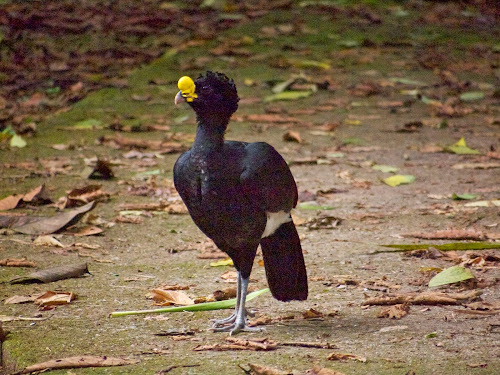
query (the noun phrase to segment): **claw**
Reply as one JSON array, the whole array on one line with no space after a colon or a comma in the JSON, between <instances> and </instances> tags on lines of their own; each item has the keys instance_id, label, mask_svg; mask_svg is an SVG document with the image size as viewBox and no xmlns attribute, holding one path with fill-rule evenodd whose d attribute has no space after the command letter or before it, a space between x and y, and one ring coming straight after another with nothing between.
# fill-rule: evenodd
<instances>
[{"instance_id":1,"label":"claw","mask_svg":"<svg viewBox=\"0 0 500 375\"><path fill-rule=\"evenodd\" d=\"M259 327L252 327L248 326L245 324L241 324L233 323L233 324L222 327L214 328L211 329L215 332L230 332L230 336L235 335L238 333L243 332L259 332L263 330L263 328Z\"/></svg>"}]
</instances>

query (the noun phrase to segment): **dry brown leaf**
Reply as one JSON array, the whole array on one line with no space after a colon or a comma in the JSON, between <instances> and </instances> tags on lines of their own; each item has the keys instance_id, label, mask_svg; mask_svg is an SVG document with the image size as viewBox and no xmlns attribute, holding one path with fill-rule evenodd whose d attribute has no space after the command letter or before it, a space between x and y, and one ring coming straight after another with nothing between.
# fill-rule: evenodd
<instances>
[{"instance_id":1,"label":"dry brown leaf","mask_svg":"<svg viewBox=\"0 0 500 375\"><path fill-rule=\"evenodd\" d=\"M282 137L284 141L289 142L303 143L303 140L299 132L290 130L285 133L284 133Z\"/></svg>"},{"instance_id":2,"label":"dry brown leaf","mask_svg":"<svg viewBox=\"0 0 500 375\"><path fill-rule=\"evenodd\" d=\"M3 259L0 259L0 266L11 267L36 267L36 263L29 261L25 258L7 258Z\"/></svg>"},{"instance_id":3,"label":"dry brown leaf","mask_svg":"<svg viewBox=\"0 0 500 375\"><path fill-rule=\"evenodd\" d=\"M34 245L39 246L52 246L61 247L61 248L65 247L63 244L52 236L48 235L41 235L43 236L38 236L33 242Z\"/></svg>"},{"instance_id":4,"label":"dry brown leaf","mask_svg":"<svg viewBox=\"0 0 500 375\"><path fill-rule=\"evenodd\" d=\"M344 353L337 353L335 352L328 355L327 359L329 360L340 361L353 360L365 363L367 361L366 357L363 357L352 354Z\"/></svg>"},{"instance_id":5,"label":"dry brown leaf","mask_svg":"<svg viewBox=\"0 0 500 375\"><path fill-rule=\"evenodd\" d=\"M83 205L81 204L86 204L92 201L104 201L109 199L110 194L101 190L101 185L88 185L84 187L71 190L67 195L67 198L63 207L60 208L68 208Z\"/></svg>"},{"instance_id":6,"label":"dry brown leaf","mask_svg":"<svg viewBox=\"0 0 500 375\"><path fill-rule=\"evenodd\" d=\"M231 270L229 270L225 272L219 277L225 282L232 283L236 283L237 281L237 271Z\"/></svg>"},{"instance_id":7,"label":"dry brown leaf","mask_svg":"<svg viewBox=\"0 0 500 375\"><path fill-rule=\"evenodd\" d=\"M262 365L249 363L248 365L250 368L250 374L255 375L290 375L293 373L286 371L284 371L266 366Z\"/></svg>"},{"instance_id":8,"label":"dry brown leaf","mask_svg":"<svg viewBox=\"0 0 500 375\"><path fill-rule=\"evenodd\" d=\"M34 300L40 295L34 296L29 296L31 295L24 296L20 295L16 295L6 299L4 302L4 304L18 304L29 303L34 302Z\"/></svg>"},{"instance_id":9,"label":"dry brown leaf","mask_svg":"<svg viewBox=\"0 0 500 375\"><path fill-rule=\"evenodd\" d=\"M202 242L201 243L199 247L200 249L200 254L197 255L197 258L202 259L223 259L227 258L227 254L223 252L219 249L218 248L212 240L206 240Z\"/></svg>"},{"instance_id":10,"label":"dry brown leaf","mask_svg":"<svg viewBox=\"0 0 500 375\"><path fill-rule=\"evenodd\" d=\"M82 218L85 213L91 210L95 207L95 202L90 202L87 205L63 212L54 216L50 217L24 216L15 216L0 215L0 228L3 227L9 228L17 232L33 235L50 234L58 231L64 228L70 224L73 224Z\"/></svg>"},{"instance_id":11,"label":"dry brown leaf","mask_svg":"<svg viewBox=\"0 0 500 375\"><path fill-rule=\"evenodd\" d=\"M456 169L487 169L500 168L500 163L491 162L489 163L461 163L453 165L451 168Z\"/></svg>"},{"instance_id":12,"label":"dry brown leaf","mask_svg":"<svg viewBox=\"0 0 500 375\"><path fill-rule=\"evenodd\" d=\"M78 237L89 236L99 234L103 232L103 229L100 228L95 226L85 226L85 227L74 229L68 230L64 233Z\"/></svg>"},{"instance_id":13,"label":"dry brown leaf","mask_svg":"<svg viewBox=\"0 0 500 375\"><path fill-rule=\"evenodd\" d=\"M89 273L87 263L81 263L79 264L73 264L54 267L37 271L31 273L26 276L20 277L15 278L9 281L11 284L28 283L46 283L65 279L70 278L76 278L82 276L87 273Z\"/></svg>"},{"instance_id":14,"label":"dry brown leaf","mask_svg":"<svg viewBox=\"0 0 500 375\"><path fill-rule=\"evenodd\" d=\"M301 122L301 120L297 118L293 117L285 116L281 114L249 114L244 118L248 121L252 122L283 123L297 123Z\"/></svg>"},{"instance_id":15,"label":"dry brown leaf","mask_svg":"<svg viewBox=\"0 0 500 375\"><path fill-rule=\"evenodd\" d=\"M167 290L156 288L151 291L152 295L152 299L155 301L155 305L161 306L178 305L182 306L193 305L194 301L189 297L188 297L186 293L179 291Z\"/></svg>"},{"instance_id":16,"label":"dry brown leaf","mask_svg":"<svg viewBox=\"0 0 500 375\"><path fill-rule=\"evenodd\" d=\"M403 304L397 304L381 310L379 314L378 315L379 318L400 319L408 314L408 313L410 309L410 305L407 303Z\"/></svg>"},{"instance_id":17,"label":"dry brown leaf","mask_svg":"<svg viewBox=\"0 0 500 375\"><path fill-rule=\"evenodd\" d=\"M43 294L37 297L34 301L35 304L42 306L52 306L68 304L76 298L75 294L71 292L58 292L48 291Z\"/></svg>"},{"instance_id":18,"label":"dry brown leaf","mask_svg":"<svg viewBox=\"0 0 500 375\"><path fill-rule=\"evenodd\" d=\"M13 209L19 206L23 202L32 204L41 204L50 202L44 183L25 194L14 194L5 198L0 201L0 211L4 211Z\"/></svg>"},{"instance_id":19,"label":"dry brown leaf","mask_svg":"<svg viewBox=\"0 0 500 375\"><path fill-rule=\"evenodd\" d=\"M101 356L77 356L73 357L70 357L52 360L29 366L22 370L19 374L28 374L36 372L39 372L56 369L80 368L93 367L101 367L118 366L135 364L141 362L138 360L134 360L115 357Z\"/></svg>"},{"instance_id":20,"label":"dry brown leaf","mask_svg":"<svg viewBox=\"0 0 500 375\"><path fill-rule=\"evenodd\" d=\"M330 369L326 368L322 368L318 366L314 366L313 368L306 371L306 375L345 375L344 373Z\"/></svg>"},{"instance_id":21,"label":"dry brown leaf","mask_svg":"<svg viewBox=\"0 0 500 375\"><path fill-rule=\"evenodd\" d=\"M9 196L1 200L0 201L0 211L4 211L9 210L16 208L23 197L23 195L19 194L15 194L10 196Z\"/></svg>"},{"instance_id":22,"label":"dry brown leaf","mask_svg":"<svg viewBox=\"0 0 500 375\"><path fill-rule=\"evenodd\" d=\"M484 240L488 238L488 234L472 229L452 229L448 230L443 230L432 232L421 232L405 233L400 236L407 237L426 239L439 239L462 240Z\"/></svg>"},{"instance_id":23,"label":"dry brown leaf","mask_svg":"<svg viewBox=\"0 0 500 375\"><path fill-rule=\"evenodd\" d=\"M306 311L302 314L304 319L308 319L321 318L325 315L324 314L312 308Z\"/></svg>"},{"instance_id":24,"label":"dry brown leaf","mask_svg":"<svg viewBox=\"0 0 500 375\"><path fill-rule=\"evenodd\" d=\"M225 339L229 344L200 345L199 345L192 349L195 351L226 351L239 350L262 351L266 351L275 350L278 346L276 342L273 341L266 338L249 340L243 339L238 339L233 337L229 337Z\"/></svg>"}]
</instances>

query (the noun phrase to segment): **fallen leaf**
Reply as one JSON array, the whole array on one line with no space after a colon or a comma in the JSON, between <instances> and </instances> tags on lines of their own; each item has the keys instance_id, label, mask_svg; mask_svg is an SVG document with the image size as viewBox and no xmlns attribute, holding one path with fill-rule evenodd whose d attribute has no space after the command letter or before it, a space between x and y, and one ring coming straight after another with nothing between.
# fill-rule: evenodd
<instances>
[{"instance_id":1,"label":"fallen leaf","mask_svg":"<svg viewBox=\"0 0 500 375\"><path fill-rule=\"evenodd\" d=\"M465 101L474 101L483 99L485 96L484 92L478 91L469 91L471 92L466 92L461 94L460 96L460 100Z\"/></svg>"},{"instance_id":2,"label":"fallen leaf","mask_svg":"<svg viewBox=\"0 0 500 375\"><path fill-rule=\"evenodd\" d=\"M253 340L240 339L232 337L229 337L224 340L230 343L228 344L200 345L196 346L192 351L226 351L239 350L262 351L268 351L277 349L277 343L266 338L262 339L251 339Z\"/></svg>"},{"instance_id":3,"label":"fallen leaf","mask_svg":"<svg viewBox=\"0 0 500 375\"><path fill-rule=\"evenodd\" d=\"M81 276L87 273L89 273L87 263L80 263L82 264L60 266L46 269L34 272L26 276L22 277L18 277L10 280L10 284L42 283L46 283L64 279L72 278L76 278Z\"/></svg>"},{"instance_id":4,"label":"fallen leaf","mask_svg":"<svg viewBox=\"0 0 500 375\"><path fill-rule=\"evenodd\" d=\"M32 235L50 234L60 230L79 221L85 213L91 210L95 207L95 202L91 202L86 205L64 212L51 217L23 216L8 216L0 215L0 228L9 228L17 232Z\"/></svg>"},{"instance_id":5,"label":"fallen leaf","mask_svg":"<svg viewBox=\"0 0 500 375\"><path fill-rule=\"evenodd\" d=\"M250 371L244 371L250 375L291 375L292 373L287 371L283 371L278 369L267 366L256 364L249 363L248 366L250 367Z\"/></svg>"},{"instance_id":6,"label":"fallen leaf","mask_svg":"<svg viewBox=\"0 0 500 375\"><path fill-rule=\"evenodd\" d=\"M479 196L477 194L473 194L467 193L459 194L453 193L452 195L452 199L455 200L470 200L475 199Z\"/></svg>"},{"instance_id":7,"label":"fallen leaf","mask_svg":"<svg viewBox=\"0 0 500 375\"><path fill-rule=\"evenodd\" d=\"M426 239L442 239L465 240L483 240L488 237L485 233L473 229L469 230L467 229L463 230L459 229L452 229L448 230L441 230L433 232L421 232L405 233L400 236L407 237Z\"/></svg>"},{"instance_id":8,"label":"fallen leaf","mask_svg":"<svg viewBox=\"0 0 500 375\"><path fill-rule=\"evenodd\" d=\"M326 368L322 368L318 366L314 366L313 368L306 371L306 375L345 375L344 373L330 369Z\"/></svg>"},{"instance_id":9,"label":"fallen leaf","mask_svg":"<svg viewBox=\"0 0 500 375\"><path fill-rule=\"evenodd\" d=\"M400 319L408 314L408 313L410 309L410 305L407 303L403 304L398 304L391 306L388 308L381 310L379 314L378 315L379 318Z\"/></svg>"},{"instance_id":10,"label":"fallen leaf","mask_svg":"<svg viewBox=\"0 0 500 375\"><path fill-rule=\"evenodd\" d=\"M37 297L34 301L34 303L40 306L52 306L68 304L77 297L71 292L58 292L48 291Z\"/></svg>"},{"instance_id":11,"label":"fallen leaf","mask_svg":"<svg viewBox=\"0 0 500 375\"><path fill-rule=\"evenodd\" d=\"M5 259L0 259L0 266L11 267L36 267L36 263L29 261L25 258L21 258L17 259L13 258L7 258Z\"/></svg>"},{"instance_id":12,"label":"fallen leaf","mask_svg":"<svg viewBox=\"0 0 500 375\"><path fill-rule=\"evenodd\" d=\"M386 165L381 165L375 164L377 165L372 166L372 169L380 171L386 173L394 173L398 171L399 169L400 168Z\"/></svg>"},{"instance_id":13,"label":"fallen leaf","mask_svg":"<svg viewBox=\"0 0 500 375\"><path fill-rule=\"evenodd\" d=\"M303 140L299 132L290 130L283 134L282 139L287 142L290 142L303 143Z\"/></svg>"},{"instance_id":14,"label":"fallen leaf","mask_svg":"<svg viewBox=\"0 0 500 375\"><path fill-rule=\"evenodd\" d=\"M480 152L474 149L469 148L466 144L466 142L464 137L462 137L458 142L453 145L445 147L445 149L444 150L452 153L459 154L480 154Z\"/></svg>"},{"instance_id":15,"label":"fallen leaf","mask_svg":"<svg viewBox=\"0 0 500 375\"><path fill-rule=\"evenodd\" d=\"M72 126L67 129L70 129L87 130L99 128L103 128L103 123L102 121L91 118L89 119L83 120L76 123Z\"/></svg>"},{"instance_id":16,"label":"fallen leaf","mask_svg":"<svg viewBox=\"0 0 500 375\"><path fill-rule=\"evenodd\" d=\"M327 359L329 360L340 361L353 360L365 363L368 360L364 357L358 356L353 354L343 353L335 353L335 352L328 355Z\"/></svg>"},{"instance_id":17,"label":"fallen leaf","mask_svg":"<svg viewBox=\"0 0 500 375\"><path fill-rule=\"evenodd\" d=\"M65 247L63 244L52 236L48 235L41 235L43 236L38 236L33 242L34 245L39 246L52 246L61 247L61 248Z\"/></svg>"},{"instance_id":18,"label":"fallen leaf","mask_svg":"<svg viewBox=\"0 0 500 375\"><path fill-rule=\"evenodd\" d=\"M51 201L47 194L44 183L29 192L25 194L15 194L0 200L0 211L9 210L18 207L20 203L24 202L32 204L40 204L47 203L51 202Z\"/></svg>"},{"instance_id":19,"label":"fallen leaf","mask_svg":"<svg viewBox=\"0 0 500 375\"><path fill-rule=\"evenodd\" d=\"M152 299L155 301L155 305L162 306L176 305L183 306L194 305L194 301L186 295L188 294L180 291L167 290L156 288L151 291L152 295Z\"/></svg>"},{"instance_id":20,"label":"fallen leaf","mask_svg":"<svg viewBox=\"0 0 500 375\"><path fill-rule=\"evenodd\" d=\"M237 281L237 271L230 270L225 272L219 277L226 282L231 283L236 283Z\"/></svg>"},{"instance_id":21,"label":"fallen leaf","mask_svg":"<svg viewBox=\"0 0 500 375\"><path fill-rule=\"evenodd\" d=\"M16 208L23 197L24 196L19 194L15 194L4 198L0 201L0 211L4 211L9 210Z\"/></svg>"},{"instance_id":22,"label":"fallen leaf","mask_svg":"<svg viewBox=\"0 0 500 375\"><path fill-rule=\"evenodd\" d=\"M228 258L227 259L216 261L218 262L211 262L210 265L212 267L228 266L232 266L234 265L232 259Z\"/></svg>"},{"instance_id":23,"label":"fallen leaf","mask_svg":"<svg viewBox=\"0 0 500 375\"><path fill-rule=\"evenodd\" d=\"M29 374L31 373L57 369L79 368L94 367L101 367L118 366L136 364L140 362L139 360L126 359L117 357L101 356L77 356L73 357L69 357L58 359L48 361L29 366L22 370L19 374Z\"/></svg>"},{"instance_id":24,"label":"fallen leaf","mask_svg":"<svg viewBox=\"0 0 500 375\"><path fill-rule=\"evenodd\" d=\"M102 233L103 233L103 229L100 228L96 226L84 226L86 227L79 228L75 230L71 229L64 232L66 234L72 235L76 237L88 236L95 235Z\"/></svg>"},{"instance_id":25,"label":"fallen leaf","mask_svg":"<svg viewBox=\"0 0 500 375\"><path fill-rule=\"evenodd\" d=\"M13 147L19 148L23 148L27 146L27 142L20 136L16 134L12 136L10 140L10 146Z\"/></svg>"},{"instance_id":26,"label":"fallen leaf","mask_svg":"<svg viewBox=\"0 0 500 375\"><path fill-rule=\"evenodd\" d=\"M312 308L306 311L302 314L304 319L314 319L321 318L324 316L323 313L320 312Z\"/></svg>"},{"instance_id":27,"label":"fallen leaf","mask_svg":"<svg viewBox=\"0 0 500 375\"><path fill-rule=\"evenodd\" d=\"M395 175L384 179L383 180L384 183L392 187L395 187L404 184L409 184L414 182L415 181L415 177L411 175Z\"/></svg>"},{"instance_id":28,"label":"fallen leaf","mask_svg":"<svg viewBox=\"0 0 500 375\"><path fill-rule=\"evenodd\" d=\"M88 177L90 179L97 179L108 180L114 178L114 174L112 170L109 162L99 159L98 159L95 166Z\"/></svg>"},{"instance_id":29,"label":"fallen leaf","mask_svg":"<svg viewBox=\"0 0 500 375\"><path fill-rule=\"evenodd\" d=\"M312 91L287 91L283 92L271 95L265 97L264 100L265 103L277 101L285 101L296 100L308 97L312 94Z\"/></svg>"},{"instance_id":30,"label":"fallen leaf","mask_svg":"<svg viewBox=\"0 0 500 375\"><path fill-rule=\"evenodd\" d=\"M281 123L299 123L300 119L293 117L288 116L284 116L280 114L250 114L245 117L245 121L256 122Z\"/></svg>"},{"instance_id":31,"label":"fallen leaf","mask_svg":"<svg viewBox=\"0 0 500 375\"><path fill-rule=\"evenodd\" d=\"M34 301L36 298L36 296L26 296L16 295L6 299L4 302L4 304L18 304L29 303L34 302Z\"/></svg>"},{"instance_id":32,"label":"fallen leaf","mask_svg":"<svg viewBox=\"0 0 500 375\"><path fill-rule=\"evenodd\" d=\"M432 278L429 282L429 287L433 287L460 282L466 280L475 278L471 271L461 266L457 265L445 269Z\"/></svg>"},{"instance_id":33,"label":"fallen leaf","mask_svg":"<svg viewBox=\"0 0 500 375\"><path fill-rule=\"evenodd\" d=\"M489 163L461 163L453 165L451 168L456 169L487 169L500 168L500 163L491 162Z\"/></svg>"}]
</instances>

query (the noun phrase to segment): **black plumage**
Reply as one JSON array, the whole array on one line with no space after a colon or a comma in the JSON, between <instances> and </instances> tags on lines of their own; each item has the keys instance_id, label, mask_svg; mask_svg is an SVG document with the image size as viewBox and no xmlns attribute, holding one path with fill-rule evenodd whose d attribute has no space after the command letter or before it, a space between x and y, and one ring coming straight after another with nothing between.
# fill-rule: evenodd
<instances>
[{"instance_id":1,"label":"black plumage","mask_svg":"<svg viewBox=\"0 0 500 375\"><path fill-rule=\"evenodd\" d=\"M229 331L235 333L247 329L245 304L248 282L258 245L262 248L268 284L274 297L282 301L306 299L308 291L306 270L299 238L289 212L297 204L297 188L293 177L285 161L273 147L263 142L249 143L223 140L231 116L237 109L239 100L234 82L221 73L208 72L194 82L185 76L179 82L180 91L174 102L187 101L196 113L198 126L196 137L191 149L180 156L174 167L174 183L196 225L223 251L231 258L238 273L238 301L235 312L230 318L215 322L214 329L218 331ZM268 223L271 219L277 220L276 229Z\"/></svg>"}]
</instances>

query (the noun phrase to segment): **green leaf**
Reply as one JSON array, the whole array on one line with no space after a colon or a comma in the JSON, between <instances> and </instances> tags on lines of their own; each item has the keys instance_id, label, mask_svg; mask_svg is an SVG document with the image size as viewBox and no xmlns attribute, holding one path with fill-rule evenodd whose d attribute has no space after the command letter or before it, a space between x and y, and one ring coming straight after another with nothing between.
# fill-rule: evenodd
<instances>
[{"instance_id":1,"label":"green leaf","mask_svg":"<svg viewBox=\"0 0 500 375\"><path fill-rule=\"evenodd\" d=\"M398 250L382 251L376 251L379 252L394 252L418 250L423 249L427 249L431 247L435 248L441 251L456 251L475 250L496 249L500 249L500 243L480 242L468 242L470 243L456 242L458 243L436 244L395 244L379 245L381 246Z\"/></svg>"},{"instance_id":2,"label":"green leaf","mask_svg":"<svg viewBox=\"0 0 500 375\"><path fill-rule=\"evenodd\" d=\"M232 259L228 258L229 259L220 260L215 262L211 262L210 265L212 267L228 266L232 266L234 265Z\"/></svg>"},{"instance_id":3,"label":"green leaf","mask_svg":"<svg viewBox=\"0 0 500 375\"><path fill-rule=\"evenodd\" d=\"M445 269L441 272L432 278L429 282L429 287L434 287L449 284L455 283L470 279L475 278L471 271L461 266L457 265Z\"/></svg>"},{"instance_id":4,"label":"green leaf","mask_svg":"<svg viewBox=\"0 0 500 375\"><path fill-rule=\"evenodd\" d=\"M446 151L457 154L480 154L480 152L474 149L469 148L466 144L464 137L462 137L458 142L453 145L445 147L445 151Z\"/></svg>"},{"instance_id":5,"label":"green leaf","mask_svg":"<svg viewBox=\"0 0 500 375\"><path fill-rule=\"evenodd\" d=\"M432 332L430 333L425 335L425 338L433 338L437 337L437 332Z\"/></svg>"},{"instance_id":6,"label":"green leaf","mask_svg":"<svg viewBox=\"0 0 500 375\"><path fill-rule=\"evenodd\" d=\"M453 193L452 195L452 199L455 200L470 200L475 199L479 196L476 194L472 194L468 193L460 194Z\"/></svg>"},{"instance_id":7,"label":"green leaf","mask_svg":"<svg viewBox=\"0 0 500 375\"><path fill-rule=\"evenodd\" d=\"M10 140L10 146L13 147L22 148L26 147L27 143L22 137L16 134L12 136L12 137Z\"/></svg>"},{"instance_id":8,"label":"green leaf","mask_svg":"<svg viewBox=\"0 0 500 375\"><path fill-rule=\"evenodd\" d=\"M307 202L302 202L297 205L298 210L299 209L306 210L331 210L335 208L333 206L321 205L320 205L313 201L309 201Z\"/></svg>"},{"instance_id":9,"label":"green leaf","mask_svg":"<svg viewBox=\"0 0 500 375\"><path fill-rule=\"evenodd\" d=\"M392 187L398 186L404 184L409 184L414 182L416 178L412 175L395 175L390 177L383 179L383 182L388 185Z\"/></svg>"},{"instance_id":10,"label":"green leaf","mask_svg":"<svg viewBox=\"0 0 500 375\"><path fill-rule=\"evenodd\" d=\"M460 95L460 99L463 101L474 101L483 99L485 96L485 94L483 92L479 91L469 91L471 92L466 92Z\"/></svg>"},{"instance_id":11,"label":"green leaf","mask_svg":"<svg viewBox=\"0 0 500 375\"><path fill-rule=\"evenodd\" d=\"M285 101L302 99L303 98L309 97L312 93L312 91L287 91L283 92L264 97L264 102Z\"/></svg>"},{"instance_id":12,"label":"green leaf","mask_svg":"<svg viewBox=\"0 0 500 375\"><path fill-rule=\"evenodd\" d=\"M373 168L372 169L384 172L385 173L394 173L398 171L399 169L399 168L391 166L385 165L375 165L371 167Z\"/></svg>"},{"instance_id":13,"label":"green leaf","mask_svg":"<svg viewBox=\"0 0 500 375\"><path fill-rule=\"evenodd\" d=\"M410 79L397 77L393 77L395 78L389 78L390 81L394 83L398 83L407 85L420 86L426 86L428 85L424 82Z\"/></svg>"},{"instance_id":14,"label":"green leaf","mask_svg":"<svg viewBox=\"0 0 500 375\"><path fill-rule=\"evenodd\" d=\"M74 129L88 129L100 128L104 127L102 121L95 119L91 118L89 119L83 120L76 123L73 126Z\"/></svg>"},{"instance_id":15,"label":"green leaf","mask_svg":"<svg viewBox=\"0 0 500 375\"><path fill-rule=\"evenodd\" d=\"M354 137L350 137L342 139L342 144L347 145L351 144L354 145L361 145L365 143L365 142L363 139Z\"/></svg>"},{"instance_id":16,"label":"green leaf","mask_svg":"<svg viewBox=\"0 0 500 375\"><path fill-rule=\"evenodd\" d=\"M318 69L327 70L331 68L331 67L328 63L312 60L292 60L291 62L293 66L303 69Z\"/></svg>"},{"instance_id":17,"label":"green leaf","mask_svg":"<svg viewBox=\"0 0 500 375\"><path fill-rule=\"evenodd\" d=\"M339 45L344 47L349 48L359 47L360 45L360 43L358 41L354 40L340 40L342 41L338 41L338 43Z\"/></svg>"},{"instance_id":18,"label":"green leaf","mask_svg":"<svg viewBox=\"0 0 500 375\"><path fill-rule=\"evenodd\" d=\"M112 312L109 317L119 317L129 315L149 314L154 313L178 312L187 311L208 311L213 310L233 308L236 304L236 298L222 301L212 302L203 303L185 306L179 306L148 310L130 311ZM247 295L246 301L249 301L269 291L269 287L261 290L253 292Z\"/></svg>"}]
</instances>

